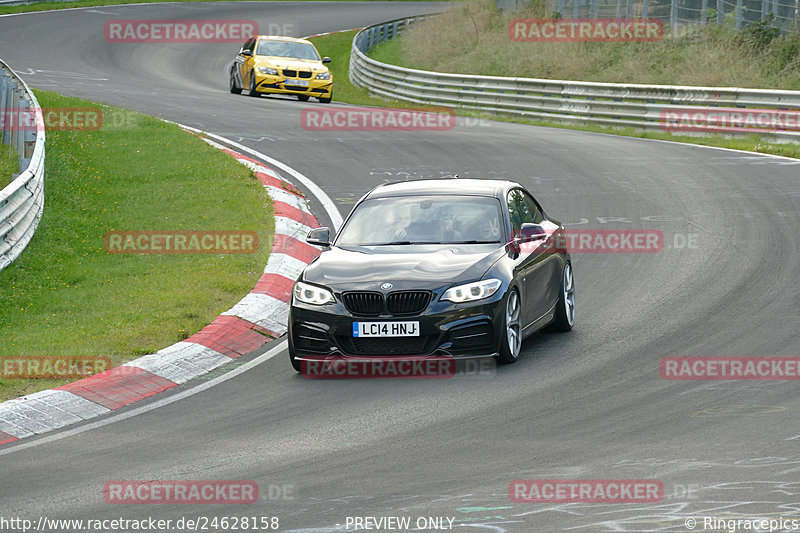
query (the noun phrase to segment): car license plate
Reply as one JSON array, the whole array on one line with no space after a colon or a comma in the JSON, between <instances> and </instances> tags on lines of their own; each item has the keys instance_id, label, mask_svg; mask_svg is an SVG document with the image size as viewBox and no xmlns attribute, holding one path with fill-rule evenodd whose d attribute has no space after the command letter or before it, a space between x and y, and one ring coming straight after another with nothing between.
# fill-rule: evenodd
<instances>
[{"instance_id":1,"label":"car license plate","mask_svg":"<svg viewBox=\"0 0 800 533\"><path fill-rule=\"evenodd\" d=\"M353 322L353 337L409 337L420 336L419 321L406 321L404 322Z\"/></svg>"},{"instance_id":2,"label":"car license plate","mask_svg":"<svg viewBox=\"0 0 800 533\"><path fill-rule=\"evenodd\" d=\"M308 87L309 85L309 80L300 80L288 79L284 82L286 86L293 86Z\"/></svg>"}]
</instances>

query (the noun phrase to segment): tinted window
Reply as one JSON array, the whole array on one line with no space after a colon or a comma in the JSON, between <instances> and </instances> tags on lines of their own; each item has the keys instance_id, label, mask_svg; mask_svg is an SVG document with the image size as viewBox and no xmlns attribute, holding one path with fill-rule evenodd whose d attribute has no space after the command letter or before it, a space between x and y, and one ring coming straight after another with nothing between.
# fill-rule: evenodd
<instances>
[{"instance_id":1,"label":"tinted window","mask_svg":"<svg viewBox=\"0 0 800 533\"><path fill-rule=\"evenodd\" d=\"M544 219L543 215L540 208L536 202L531 196L526 193L523 193L525 203L528 211L531 217L533 222L537 224L541 224Z\"/></svg>"},{"instance_id":2,"label":"tinted window","mask_svg":"<svg viewBox=\"0 0 800 533\"><path fill-rule=\"evenodd\" d=\"M526 203L523 192L519 189L515 189L510 191L507 198L512 230L515 235L519 232L523 223L528 222L534 222L533 217L530 212Z\"/></svg>"},{"instance_id":3,"label":"tinted window","mask_svg":"<svg viewBox=\"0 0 800 533\"><path fill-rule=\"evenodd\" d=\"M345 225L336 241L336 246L365 246L369 245L438 243L445 244L468 243L500 243L503 239L503 227L499 202L495 198L475 196L408 196L370 199L360 203Z\"/></svg>"}]
</instances>

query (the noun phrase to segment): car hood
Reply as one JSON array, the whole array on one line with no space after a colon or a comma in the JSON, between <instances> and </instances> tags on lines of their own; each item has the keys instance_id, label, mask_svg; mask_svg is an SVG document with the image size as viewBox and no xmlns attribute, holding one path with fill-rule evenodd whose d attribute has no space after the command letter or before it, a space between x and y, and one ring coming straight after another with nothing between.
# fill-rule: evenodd
<instances>
[{"instance_id":1,"label":"car hood","mask_svg":"<svg viewBox=\"0 0 800 533\"><path fill-rule=\"evenodd\" d=\"M439 245L418 245L342 248L334 247L324 252L305 270L303 280L341 290L375 290L383 283L392 283L395 289L425 288L430 289L453 283L478 280L505 253L505 249L496 244L488 245L472 245L443 247Z\"/></svg>"}]
</instances>

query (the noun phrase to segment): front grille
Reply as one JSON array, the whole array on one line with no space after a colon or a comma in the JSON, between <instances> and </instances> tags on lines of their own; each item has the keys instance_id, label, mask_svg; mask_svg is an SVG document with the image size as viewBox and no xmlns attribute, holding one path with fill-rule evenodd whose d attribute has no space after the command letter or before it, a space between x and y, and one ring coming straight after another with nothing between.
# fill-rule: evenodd
<instances>
[{"instance_id":1,"label":"front grille","mask_svg":"<svg viewBox=\"0 0 800 533\"><path fill-rule=\"evenodd\" d=\"M418 337L388 338L354 338L343 336L339 336L340 343L347 353L354 355L373 355L377 356L386 355L425 355L431 351L433 339L430 335L423 335Z\"/></svg>"},{"instance_id":2,"label":"front grille","mask_svg":"<svg viewBox=\"0 0 800 533\"><path fill-rule=\"evenodd\" d=\"M349 292L342 295L344 304L351 313L359 315L373 315L377 316L383 312L383 294L375 292Z\"/></svg>"},{"instance_id":3,"label":"front grille","mask_svg":"<svg viewBox=\"0 0 800 533\"><path fill-rule=\"evenodd\" d=\"M388 308L390 313L395 315L410 314L415 314L419 313L425 309L430 301L432 294L428 291L400 291L389 294L387 300Z\"/></svg>"},{"instance_id":4,"label":"front grille","mask_svg":"<svg viewBox=\"0 0 800 533\"><path fill-rule=\"evenodd\" d=\"M343 301L348 310L355 315L376 316L387 313L394 315L408 315L419 314L428 306L432 295L430 291L398 291L390 293L384 302L384 294L377 292L359 291L357 292L347 292L342 295Z\"/></svg>"},{"instance_id":5,"label":"front grille","mask_svg":"<svg viewBox=\"0 0 800 533\"><path fill-rule=\"evenodd\" d=\"M301 71L284 69L282 72L284 77L295 78L308 79L312 77L312 72L308 71Z\"/></svg>"}]
</instances>

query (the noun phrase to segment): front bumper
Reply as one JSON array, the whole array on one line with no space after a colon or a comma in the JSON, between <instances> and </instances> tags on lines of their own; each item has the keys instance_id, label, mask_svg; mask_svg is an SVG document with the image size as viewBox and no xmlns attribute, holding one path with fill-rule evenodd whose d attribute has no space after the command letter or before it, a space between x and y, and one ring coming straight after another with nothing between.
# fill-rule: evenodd
<instances>
[{"instance_id":1,"label":"front bumper","mask_svg":"<svg viewBox=\"0 0 800 533\"><path fill-rule=\"evenodd\" d=\"M479 358L498 355L503 326L504 296L500 295L470 304L456 304L438 301L439 294L434 294L433 300L421 314L397 316L387 315L365 317L351 314L338 296L335 303L319 306L304 304L293 299L289 315L289 341L295 359L316 360L329 357L451 356L455 358ZM419 321L420 335L416 337L357 338L353 336L353 322L390 322L394 321Z\"/></svg>"},{"instance_id":2,"label":"front bumper","mask_svg":"<svg viewBox=\"0 0 800 533\"><path fill-rule=\"evenodd\" d=\"M308 83L309 87L301 87L292 85L292 81L296 78L288 78L278 75L264 75L256 74L256 92L267 94L296 94L327 98L331 96L332 90L332 80L318 80L314 78L300 80Z\"/></svg>"}]
</instances>

